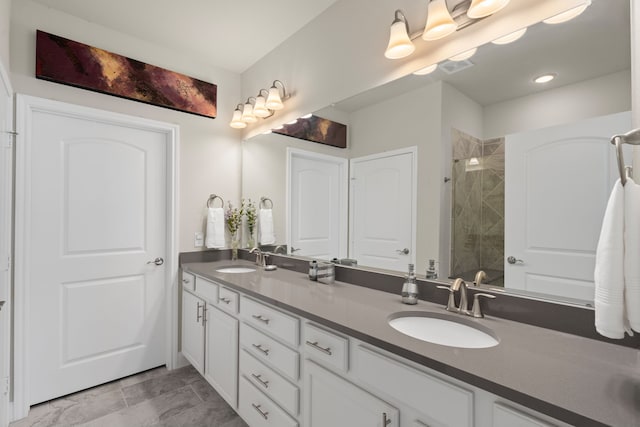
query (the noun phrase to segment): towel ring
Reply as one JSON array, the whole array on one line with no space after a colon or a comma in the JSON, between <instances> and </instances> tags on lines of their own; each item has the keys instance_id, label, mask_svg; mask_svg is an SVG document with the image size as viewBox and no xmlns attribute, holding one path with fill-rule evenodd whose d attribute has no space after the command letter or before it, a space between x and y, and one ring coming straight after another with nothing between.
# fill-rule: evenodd
<instances>
[{"instance_id":1,"label":"towel ring","mask_svg":"<svg viewBox=\"0 0 640 427\"><path fill-rule=\"evenodd\" d=\"M271 209L273 208L273 203L271 199L263 196L260 200L260 208ZM267 207L267 202L268 202L270 206Z\"/></svg>"},{"instance_id":2,"label":"towel ring","mask_svg":"<svg viewBox=\"0 0 640 427\"><path fill-rule=\"evenodd\" d=\"M213 203L216 200L214 199L219 199L221 202L221 207L224 208L224 202L222 198L214 194L211 194L208 199L206 204L208 208L211 208Z\"/></svg>"}]
</instances>

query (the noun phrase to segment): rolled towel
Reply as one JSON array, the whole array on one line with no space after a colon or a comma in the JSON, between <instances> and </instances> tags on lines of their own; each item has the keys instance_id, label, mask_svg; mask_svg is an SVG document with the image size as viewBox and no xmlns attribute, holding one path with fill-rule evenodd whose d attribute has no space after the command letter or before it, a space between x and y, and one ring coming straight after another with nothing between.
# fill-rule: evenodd
<instances>
[{"instance_id":1,"label":"rolled towel","mask_svg":"<svg viewBox=\"0 0 640 427\"><path fill-rule=\"evenodd\" d=\"M640 185L636 184L631 178L627 178L627 182L624 186L624 252L625 306L630 326L635 332L640 332Z\"/></svg>"},{"instance_id":2,"label":"rolled towel","mask_svg":"<svg viewBox=\"0 0 640 427\"><path fill-rule=\"evenodd\" d=\"M596 251L596 256L594 277L595 287L595 325L597 332L606 337L618 339L624 338L625 332L630 332L625 311L624 294L624 189L619 179L615 184L608 202Z\"/></svg>"},{"instance_id":3,"label":"rolled towel","mask_svg":"<svg viewBox=\"0 0 640 427\"><path fill-rule=\"evenodd\" d=\"M207 220L205 244L207 248L225 248L225 225L224 212L223 208L213 208L209 207L207 214Z\"/></svg>"},{"instance_id":4,"label":"rolled towel","mask_svg":"<svg viewBox=\"0 0 640 427\"><path fill-rule=\"evenodd\" d=\"M259 236L259 243L264 245L267 244L275 244L276 240L274 230L273 216L272 209L268 209L260 208L258 214Z\"/></svg>"}]
</instances>

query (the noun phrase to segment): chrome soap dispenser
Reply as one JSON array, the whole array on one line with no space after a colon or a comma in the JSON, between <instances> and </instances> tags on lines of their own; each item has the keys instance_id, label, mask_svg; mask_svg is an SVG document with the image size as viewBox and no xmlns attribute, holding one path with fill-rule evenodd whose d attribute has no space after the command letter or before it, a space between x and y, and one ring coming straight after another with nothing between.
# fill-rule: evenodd
<instances>
[{"instance_id":1,"label":"chrome soap dispenser","mask_svg":"<svg viewBox=\"0 0 640 427\"><path fill-rule=\"evenodd\" d=\"M402 303L407 304L413 305L417 304L418 300L418 288L415 275L414 264L409 264L408 267L409 271L401 291Z\"/></svg>"}]
</instances>

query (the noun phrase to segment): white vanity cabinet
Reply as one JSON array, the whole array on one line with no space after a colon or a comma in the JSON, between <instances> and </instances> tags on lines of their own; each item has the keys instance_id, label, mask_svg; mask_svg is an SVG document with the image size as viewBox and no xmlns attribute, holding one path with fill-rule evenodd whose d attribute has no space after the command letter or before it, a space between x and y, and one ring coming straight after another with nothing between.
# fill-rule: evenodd
<instances>
[{"instance_id":1,"label":"white vanity cabinet","mask_svg":"<svg viewBox=\"0 0 640 427\"><path fill-rule=\"evenodd\" d=\"M203 299L183 289L182 296L182 353L189 362L202 374L204 373L205 339L204 316L202 315L206 305Z\"/></svg>"}]
</instances>

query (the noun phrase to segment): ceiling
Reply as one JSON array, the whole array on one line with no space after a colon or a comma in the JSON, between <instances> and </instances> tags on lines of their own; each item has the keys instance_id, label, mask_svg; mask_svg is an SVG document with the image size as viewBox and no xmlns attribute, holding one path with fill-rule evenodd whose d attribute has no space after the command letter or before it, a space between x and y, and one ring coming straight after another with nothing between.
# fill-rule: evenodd
<instances>
[{"instance_id":1,"label":"ceiling","mask_svg":"<svg viewBox=\"0 0 640 427\"><path fill-rule=\"evenodd\" d=\"M73 15L82 19L155 44L166 46L177 51L193 53L214 66L239 73L244 71L332 5L336 0L194 0L33 0L43 5Z\"/></svg>"},{"instance_id":2,"label":"ceiling","mask_svg":"<svg viewBox=\"0 0 640 427\"><path fill-rule=\"evenodd\" d=\"M550 25L541 23L529 28L524 36L516 42L501 46L489 44L480 47L478 51L470 60L473 66L448 76L441 68L426 76L410 75L335 104L339 110L350 112L440 80L447 82L481 105L488 105L571 84L620 71L630 69L630 0L594 0L590 7L580 16L564 24ZM533 78L546 73L556 73L558 78L544 85L533 84Z\"/></svg>"}]
</instances>

